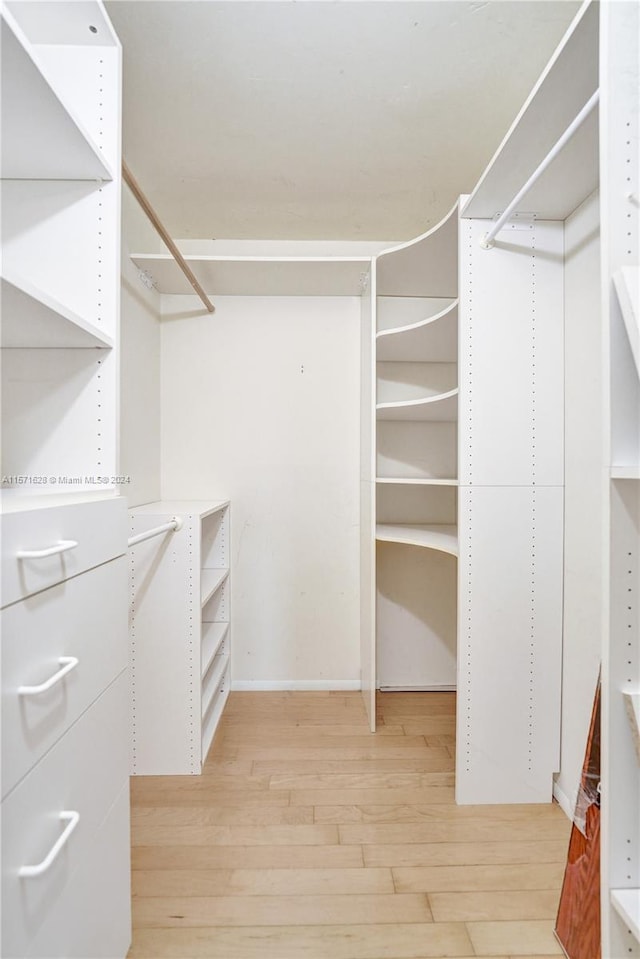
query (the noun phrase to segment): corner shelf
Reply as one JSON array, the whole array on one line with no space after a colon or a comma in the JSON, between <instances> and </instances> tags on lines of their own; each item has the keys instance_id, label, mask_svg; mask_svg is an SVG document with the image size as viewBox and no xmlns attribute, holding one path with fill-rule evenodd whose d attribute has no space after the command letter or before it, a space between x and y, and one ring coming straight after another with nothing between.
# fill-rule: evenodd
<instances>
[{"instance_id":1,"label":"corner shelf","mask_svg":"<svg viewBox=\"0 0 640 959\"><path fill-rule=\"evenodd\" d=\"M114 340L89 321L84 319L23 278L6 273L1 279L0 295L2 299L3 313L1 347L6 348L90 348L109 349L114 347Z\"/></svg>"},{"instance_id":2,"label":"corner shelf","mask_svg":"<svg viewBox=\"0 0 640 959\"><path fill-rule=\"evenodd\" d=\"M406 361L455 362L457 358L457 344L458 300L456 299L442 311L411 324L394 328L382 330L376 334L377 361Z\"/></svg>"},{"instance_id":3,"label":"corner shelf","mask_svg":"<svg viewBox=\"0 0 640 959\"><path fill-rule=\"evenodd\" d=\"M428 421L455 422L457 418L457 406L458 388L445 393L416 400L376 404L377 419L381 421L385 420L400 421Z\"/></svg>"},{"instance_id":4,"label":"corner shelf","mask_svg":"<svg viewBox=\"0 0 640 959\"><path fill-rule=\"evenodd\" d=\"M636 940L640 943L640 888L630 888L628 889L612 889L610 894L611 898L611 904L634 936Z\"/></svg>"},{"instance_id":5,"label":"corner shelf","mask_svg":"<svg viewBox=\"0 0 640 959\"><path fill-rule=\"evenodd\" d=\"M400 524L396 525L380 524L376 526L376 541L393 542L445 552L455 556L458 556L458 539L456 526L443 524L417 525Z\"/></svg>"},{"instance_id":6,"label":"corner shelf","mask_svg":"<svg viewBox=\"0 0 640 959\"><path fill-rule=\"evenodd\" d=\"M111 180L115 177L103 156L71 109L62 101L47 78L46 71L39 63L36 46L30 43L8 9L2 11L2 175L8 179L60 179Z\"/></svg>"}]
</instances>

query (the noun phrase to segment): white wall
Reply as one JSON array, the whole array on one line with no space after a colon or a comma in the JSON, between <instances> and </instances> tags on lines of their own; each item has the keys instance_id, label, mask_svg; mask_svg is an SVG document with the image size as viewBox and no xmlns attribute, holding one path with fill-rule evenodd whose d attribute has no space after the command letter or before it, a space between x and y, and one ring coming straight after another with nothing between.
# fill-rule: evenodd
<instances>
[{"instance_id":1,"label":"white wall","mask_svg":"<svg viewBox=\"0 0 640 959\"><path fill-rule=\"evenodd\" d=\"M563 681L561 770L556 782L556 795L568 813L572 815L579 783L600 662L602 593L601 570L603 545L602 532L602 407L599 230L598 193L587 199L567 220L565 226L565 528Z\"/></svg>"},{"instance_id":2,"label":"white wall","mask_svg":"<svg viewBox=\"0 0 640 959\"><path fill-rule=\"evenodd\" d=\"M233 679L236 688L334 688L359 686L359 446L360 304L358 298L214 297L216 312L209 316L193 296L162 296L162 498L230 498L232 502L232 644Z\"/></svg>"},{"instance_id":3,"label":"white wall","mask_svg":"<svg viewBox=\"0 0 640 959\"><path fill-rule=\"evenodd\" d=\"M130 477L131 482L121 485L121 493L126 496L130 507L160 499L160 296L155 289L149 289L139 280L137 267L130 260L130 253L155 247L154 233L127 186L123 184L122 201L122 251L120 401L120 474Z\"/></svg>"}]
</instances>

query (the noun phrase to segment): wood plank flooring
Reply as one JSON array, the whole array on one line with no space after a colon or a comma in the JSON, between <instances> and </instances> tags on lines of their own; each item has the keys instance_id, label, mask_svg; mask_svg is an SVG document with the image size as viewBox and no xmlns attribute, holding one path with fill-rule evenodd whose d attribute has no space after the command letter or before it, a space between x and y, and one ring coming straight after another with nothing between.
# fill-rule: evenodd
<instances>
[{"instance_id":1,"label":"wood plank flooring","mask_svg":"<svg viewBox=\"0 0 640 959\"><path fill-rule=\"evenodd\" d=\"M558 806L454 806L455 695L450 693L387 693L378 696L379 734L369 734L360 693L232 693L202 777L135 777L132 781L133 905L134 936L129 959L442 959L446 958L531 959L563 955L553 933L571 825Z\"/></svg>"}]
</instances>

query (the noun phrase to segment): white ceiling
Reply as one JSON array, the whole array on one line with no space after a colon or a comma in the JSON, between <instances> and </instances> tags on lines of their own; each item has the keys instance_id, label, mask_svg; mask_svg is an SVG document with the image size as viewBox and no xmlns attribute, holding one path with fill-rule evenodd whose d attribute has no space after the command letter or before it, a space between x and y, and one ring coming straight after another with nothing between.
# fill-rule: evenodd
<instances>
[{"instance_id":1,"label":"white ceiling","mask_svg":"<svg viewBox=\"0 0 640 959\"><path fill-rule=\"evenodd\" d=\"M112 0L105 5L124 46L124 157L172 235L180 238L405 239L422 232L444 215L460 193L470 192L579 7L571 0L337 0Z\"/></svg>"}]
</instances>

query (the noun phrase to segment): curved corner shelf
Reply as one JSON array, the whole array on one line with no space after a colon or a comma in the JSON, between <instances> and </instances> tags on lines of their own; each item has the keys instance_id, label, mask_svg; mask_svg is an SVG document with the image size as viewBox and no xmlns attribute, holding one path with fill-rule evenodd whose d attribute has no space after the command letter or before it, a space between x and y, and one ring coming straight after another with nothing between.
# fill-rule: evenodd
<instances>
[{"instance_id":1,"label":"curved corner shelf","mask_svg":"<svg viewBox=\"0 0 640 959\"><path fill-rule=\"evenodd\" d=\"M377 484L400 485L408 485L451 486L456 487L460 484L457 478L437 478L415 477L376 477L375 481Z\"/></svg>"},{"instance_id":2,"label":"curved corner shelf","mask_svg":"<svg viewBox=\"0 0 640 959\"><path fill-rule=\"evenodd\" d=\"M2 83L11 94L2 98L2 169L4 178L19 179L62 179L113 180L113 173L96 145L73 113L52 88L31 44L8 10L4 9L2 15Z\"/></svg>"},{"instance_id":3,"label":"curved corner shelf","mask_svg":"<svg viewBox=\"0 0 640 959\"><path fill-rule=\"evenodd\" d=\"M111 349L114 344L113 338L107 335L100 329L21 277L5 272L0 285L3 309L1 347L12 348L96 348Z\"/></svg>"},{"instance_id":4,"label":"curved corner shelf","mask_svg":"<svg viewBox=\"0 0 640 959\"><path fill-rule=\"evenodd\" d=\"M432 421L453 422L457 420L457 404L458 388L444 393L416 400L378 404L376 408L377 420L412 421Z\"/></svg>"},{"instance_id":5,"label":"curved corner shelf","mask_svg":"<svg viewBox=\"0 0 640 959\"><path fill-rule=\"evenodd\" d=\"M449 212L432 228L414 239L381 252L376 259L377 296L429 296L451 298L457 297L457 280L458 204L457 201Z\"/></svg>"},{"instance_id":6,"label":"curved corner shelf","mask_svg":"<svg viewBox=\"0 0 640 959\"><path fill-rule=\"evenodd\" d=\"M381 524L376 526L376 540L384 542L393 542L441 551L456 556L458 555L458 539L456 526L443 524L417 525L397 524L399 525Z\"/></svg>"},{"instance_id":7,"label":"curved corner shelf","mask_svg":"<svg viewBox=\"0 0 640 959\"><path fill-rule=\"evenodd\" d=\"M458 302L457 298L444 309L415 323L379 331L376 336L376 357L378 361L404 361L457 362L457 334Z\"/></svg>"}]
</instances>

